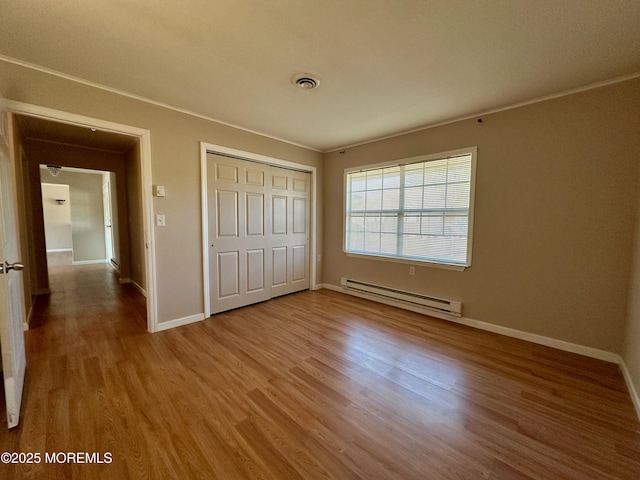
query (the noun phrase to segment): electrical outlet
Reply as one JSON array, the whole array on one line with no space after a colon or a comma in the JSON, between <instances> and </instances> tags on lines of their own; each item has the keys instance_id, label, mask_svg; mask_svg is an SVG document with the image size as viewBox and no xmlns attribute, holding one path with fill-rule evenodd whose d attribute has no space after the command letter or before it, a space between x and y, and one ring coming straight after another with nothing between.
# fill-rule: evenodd
<instances>
[{"instance_id":1,"label":"electrical outlet","mask_svg":"<svg viewBox=\"0 0 640 480\"><path fill-rule=\"evenodd\" d=\"M414 266L410 266L409 269L409 275L415 275L415 268Z\"/></svg>"}]
</instances>

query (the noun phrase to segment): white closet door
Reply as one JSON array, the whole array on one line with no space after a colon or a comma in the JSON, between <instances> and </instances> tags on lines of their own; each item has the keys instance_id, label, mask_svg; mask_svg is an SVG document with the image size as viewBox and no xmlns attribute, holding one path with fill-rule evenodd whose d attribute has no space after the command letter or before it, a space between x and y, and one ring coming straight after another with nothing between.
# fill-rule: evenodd
<instances>
[{"instance_id":1,"label":"white closet door","mask_svg":"<svg viewBox=\"0 0 640 480\"><path fill-rule=\"evenodd\" d=\"M271 166L271 232L270 244L271 278L271 297L282 295L310 288L309 271L310 188L311 174Z\"/></svg>"},{"instance_id":2,"label":"white closet door","mask_svg":"<svg viewBox=\"0 0 640 480\"><path fill-rule=\"evenodd\" d=\"M209 227L211 310L212 314L266 300L270 298L269 281L271 277L268 244L268 228L271 222L268 204L270 174L268 165L235 159L213 154L207 154Z\"/></svg>"}]
</instances>

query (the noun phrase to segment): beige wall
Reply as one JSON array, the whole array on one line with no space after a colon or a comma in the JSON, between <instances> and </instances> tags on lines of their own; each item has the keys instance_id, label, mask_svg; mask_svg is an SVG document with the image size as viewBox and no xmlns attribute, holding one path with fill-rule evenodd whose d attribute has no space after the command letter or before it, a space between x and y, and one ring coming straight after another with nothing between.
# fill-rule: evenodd
<instances>
[{"instance_id":1,"label":"beige wall","mask_svg":"<svg viewBox=\"0 0 640 480\"><path fill-rule=\"evenodd\" d=\"M152 183L166 186L167 197L153 200L153 212L165 214L167 226L155 229L158 320L163 322L200 314L204 311L203 303L200 180L200 145L201 141L318 167L322 179L322 154L313 151L210 121L191 116L40 72L0 61L0 96L8 99L51 108L146 129L151 131ZM322 205L321 194L318 205Z\"/></svg>"},{"instance_id":2,"label":"beige wall","mask_svg":"<svg viewBox=\"0 0 640 480\"><path fill-rule=\"evenodd\" d=\"M482 123L470 119L349 149L343 155L337 152L325 155L325 283L337 285L344 276L461 301L465 317L616 353L622 351L630 273L635 214L638 203L638 162L640 152L640 79L626 82L485 116ZM342 252L343 168L457 149L478 146L474 239L472 267L463 272L417 266L415 276L409 276L408 265L349 257Z\"/></svg>"},{"instance_id":3,"label":"beige wall","mask_svg":"<svg viewBox=\"0 0 640 480\"><path fill-rule=\"evenodd\" d=\"M71 227L71 217L69 185L60 184L46 183L47 179L43 179L42 188L43 212L45 231L46 247L47 251L72 250L73 246ZM65 200L61 204L59 200Z\"/></svg>"}]
</instances>

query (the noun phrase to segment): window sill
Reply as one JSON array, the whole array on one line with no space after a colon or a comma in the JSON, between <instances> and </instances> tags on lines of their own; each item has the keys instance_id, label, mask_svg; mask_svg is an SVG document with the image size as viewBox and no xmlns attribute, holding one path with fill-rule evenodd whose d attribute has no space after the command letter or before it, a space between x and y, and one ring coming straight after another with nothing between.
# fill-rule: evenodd
<instances>
[{"instance_id":1,"label":"window sill","mask_svg":"<svg viewBox=\"0 0 640 480\"><path fill-rule=\"evenodd\" d=\"M468 266L453 264L438 263L405 258L387 257L387 256L367 254L351 252L343 252L349 257L359 258L382 261L407 264L415 266L427 267L434 268L457 271L463 271L470 267Z\"/></svg>"}]
</instances>

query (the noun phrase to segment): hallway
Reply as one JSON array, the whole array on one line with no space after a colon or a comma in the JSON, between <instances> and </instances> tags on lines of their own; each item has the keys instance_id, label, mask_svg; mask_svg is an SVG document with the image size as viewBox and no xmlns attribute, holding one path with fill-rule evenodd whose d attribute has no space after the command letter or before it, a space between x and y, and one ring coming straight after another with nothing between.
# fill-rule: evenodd
<instances>
[{"instance_id":1,"label":"hallway","mask_svg":"<svg viewBox=\"0 0 640 480\"><path fill-rule=\"evenodd\" d=\"M37 299L33 314L33 319L30 329L42 327L47 327L47 334L51 336L73 330L76 335L83 336L85 331L105 328L112 330L115 324L130 324L146 332L145 298L130 284L119 284L117 275L108 264L80 265L72 266L64 259L58 256L49 258L50 295L42 295ZM73 341L73 348L82 347ZM76 322L81 324L76 327ZM59 332L59 328L65 329Z\"/></svg>"}]
</instances>

